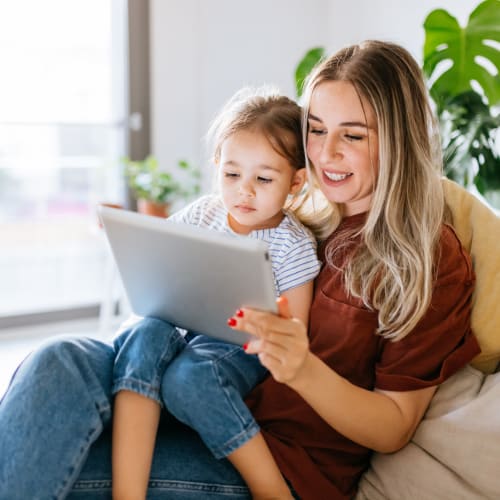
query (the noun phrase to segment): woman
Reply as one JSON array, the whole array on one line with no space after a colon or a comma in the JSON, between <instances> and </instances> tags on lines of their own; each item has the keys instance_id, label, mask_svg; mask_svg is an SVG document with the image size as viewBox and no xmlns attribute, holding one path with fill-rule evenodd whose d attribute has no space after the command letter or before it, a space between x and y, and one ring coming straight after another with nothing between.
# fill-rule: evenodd
<instances>
[{"instance_id":1,"label":"woman","mask_svg":"<svg viewBox=\"0 0 500 500\"><path fill-rule=\"evenodd\" d=\"M341 50L317 67L307 82L304 126L313 182L318 185L328 203L316 211L315 222L320 226L327 220L331 225L319 252L324 265L317 279L308 327L289 316L286 301L279 299L279 316L244 309L230 321L237 328L257 335L249 345L246 352L256 354L272 375L252 391L246 400L280 469L296 497L342 499L353 497L359 478L368 465L371 450L393 452L408 443L439 384L471 360L480 350L470 330L470 302L474 279L470 258L466 255L452 229L444 223L438 147L433 143L432 118L419 66L403 48L390 43L368 42ZM108 345L89 340L55 342L32 355L20 368L0 408L1 439L0 498L48 498L78 498L78 491L89 499L109 496L110 460L109 437L97 438L111 420L111 375L114 351ZM229 462L215 460L193 432L167 417L158 439L151 475L150 494L172 498L248 498L248 489ZM161 390L168 400L170 375L166 369Z\"/></svg>"}]
</instances>

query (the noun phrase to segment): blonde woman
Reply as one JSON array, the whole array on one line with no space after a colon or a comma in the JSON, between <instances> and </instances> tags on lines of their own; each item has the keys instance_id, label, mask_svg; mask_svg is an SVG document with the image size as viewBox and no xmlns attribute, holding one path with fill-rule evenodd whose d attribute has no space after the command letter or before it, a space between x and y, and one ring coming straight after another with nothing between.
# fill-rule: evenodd
<instances>
[{"instance_id":1,"label":"blonde woman","mask_svg":"<svg viewBox=\"0 0 500 500\"><path fill-rule=\"evenodd\" d=\"M245 352L256 356L271 374L246 396L246 404L294 498L344 500L355 496L358 482L369 462L371 450L391 452L403 447L413 435L438 385L471 360L480 350L469 326L474 279L471 262L451 228L444 222L438 150L434 141L433 120L419 67L406 50L394 44L374 41L345 48L321 64L310 77L306 90L305 123L306 147L310 165L310 186L323 192L324 204L315 196L310 222L323 231L319 255L324 264L317 279L308 323L291 314L286 298L278 298L280 314L274 315L243 308L230 319L234 328L255 334ZM37 351L21 366L0 408L0 498L76 498L77 493L96 499L110 493L110 467L109 434L103 431L111 422L111 382L114 354L111 346L92 340L58 341ZM148 493L171 499L201 499L249 498L250 493L237 469L226 459L216 460L195 432L166 415L157 438ZM162 398L169 400L169 369L162 379ZM214 419L214 427L225 423Z\"/></svg>"},{"instance_id":2,"label":"blonde woman","mask_svg":"<svg viewBox=\"0 0 500 500\"><path fill-rule=\"evenodd\" d=\"M246 399L282 472L302 498L351 498L372 450L390 453L404 446L412 436L439 384L479 353L478 345L470 330L470 302L474 281L471 262L450 226L444 225L444 204L440 178L441 166L433 129L433 121L419 67L406 50L394 44L372 41L344 49L315 68L306 85L305 131L311 174L329 203L321 217L331 220L333 232L323 242L319 257L326 262L317 280L308 326L291 317L285 300L281 300L281 317L244 309L242 317L235 317L236 328L256 335L259 339L251 342L246 352L256 354L272 375Z\"/></svg>"}]
</instances>

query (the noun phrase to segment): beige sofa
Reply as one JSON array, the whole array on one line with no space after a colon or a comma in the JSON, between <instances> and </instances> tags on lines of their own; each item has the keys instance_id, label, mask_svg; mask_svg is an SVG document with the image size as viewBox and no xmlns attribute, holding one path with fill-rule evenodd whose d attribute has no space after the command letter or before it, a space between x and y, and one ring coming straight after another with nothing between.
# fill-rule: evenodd
<instances>
[{"instance_id":1,"label":"beige sofa","mask_svg":"<svg viewBox=\"0 0 500 500\"><path fill-rule=\"evenodd\" d=\"M401 450L392 454L374 454L370 468L363 477L356 500L495 500L500 498L500 372L498 364L500 359L500 218L475 197L451 181L443 179L447 201L453 216L453 224L464 246L472 255L477 282L473 298L472 326L482 348L481 354L468 366L441 385L436 393L426 414L410 443Z\"/></svg>"}]
</instances>

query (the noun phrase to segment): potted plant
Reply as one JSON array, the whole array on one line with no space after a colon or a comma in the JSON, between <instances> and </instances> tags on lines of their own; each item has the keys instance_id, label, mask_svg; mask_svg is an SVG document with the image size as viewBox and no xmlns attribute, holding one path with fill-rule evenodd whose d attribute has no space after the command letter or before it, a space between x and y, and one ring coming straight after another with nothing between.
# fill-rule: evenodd
<instances>
[{"instance_id":1,"label":"potted plant","mask_svg":"<svg viewBox=\"0 0 500 500\"><path fill-rule=\"evenodd\" d=\"M445 174L449 177L468 188L474 186L492 204L500 209L500 148L498 131L500 124L499 108L500 100L500 52L498 48L500 41L500 0L485 0L473 10L465 27L461 27L456 18L443 9L436 9L429 13L424 22L425 35L423 71L429 81L429 90L435 105L440 124Z\"/></svg>"},{"instance_id":2,"label":"potted plant","mask_svg":"<svg viewBox=\"0 0 500 500\"><path fill-rule=\"evenodd\" d=\"M188 186L187 187L174 178L170 172L160 169L158 161L154 156L150 155L140 161L133 161L128 158L123 159L125 177L132 192L137 201L138 212L164 217L168 216L170 205L179 198L186 199L199 193L200 189L199 181L200 175L199 169L184 160L178 161L177 168L184 171L189 177Z\"/></svg>"}]
</instances>

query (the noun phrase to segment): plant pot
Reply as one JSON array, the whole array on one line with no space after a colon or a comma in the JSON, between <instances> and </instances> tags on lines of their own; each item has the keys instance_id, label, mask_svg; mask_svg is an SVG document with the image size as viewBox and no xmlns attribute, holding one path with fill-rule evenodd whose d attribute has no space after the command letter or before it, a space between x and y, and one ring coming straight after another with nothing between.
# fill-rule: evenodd
<instances>
[{"instance_id":1,"label":"plant pot","mask_svg":"<svg viewBox=\"0 0 500 500\"><path fill-rule=\"evenodd\" d=\"M169 204L165 203L157 203L149 200L143 199L137 199L137 209L139 213L160 217L168 217Z\"/></svg>"}]
</instances>

